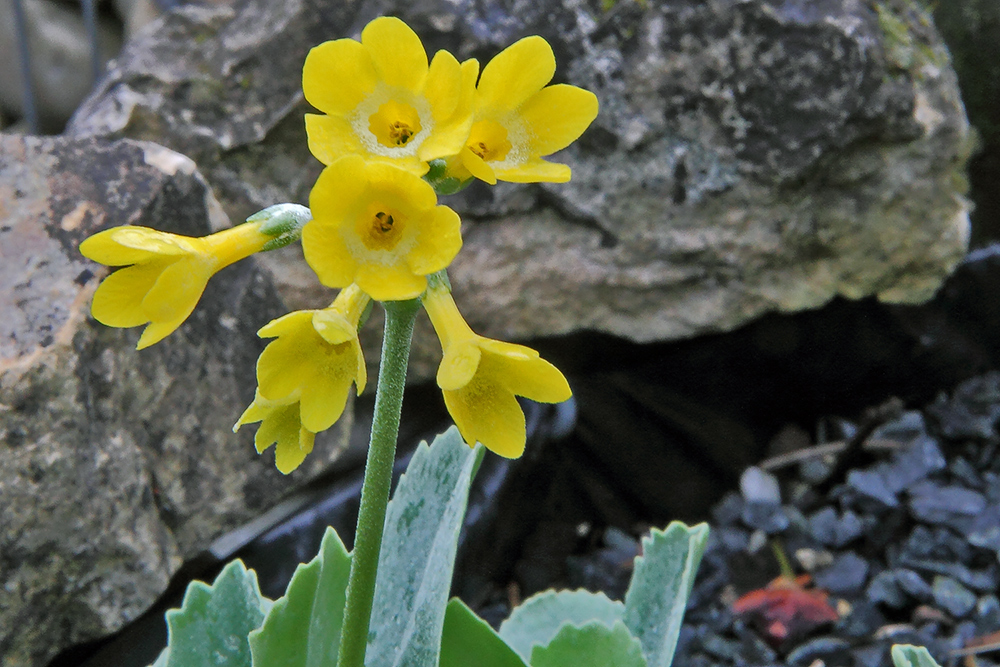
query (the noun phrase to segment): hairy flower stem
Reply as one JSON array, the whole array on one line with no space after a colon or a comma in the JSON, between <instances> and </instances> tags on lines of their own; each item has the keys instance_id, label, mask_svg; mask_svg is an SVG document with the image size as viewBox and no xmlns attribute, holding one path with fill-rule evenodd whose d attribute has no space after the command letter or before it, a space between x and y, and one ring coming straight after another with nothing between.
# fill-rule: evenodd
<instances>
[{"instance_id":1,"label":"hairy flower stem","mask_svg":"<svg viewBox=\"0 0 1000 667\"><path fill-rule=\"evenodd\" d=\"M361 497L357 529L354 544L337 667L363 667L372 609L378 564L392 474L408 360L415 316L419 308L419 300L384 302L385 328L370 442Z\"/></svg>"}]
</instances>

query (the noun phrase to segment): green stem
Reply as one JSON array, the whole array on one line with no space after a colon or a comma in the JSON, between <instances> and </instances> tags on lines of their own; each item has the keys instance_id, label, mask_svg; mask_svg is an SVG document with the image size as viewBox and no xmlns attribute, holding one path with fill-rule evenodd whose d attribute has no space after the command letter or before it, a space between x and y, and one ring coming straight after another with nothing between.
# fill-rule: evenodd
<instances>
[{"instance_id":1,"label":"green stem","mask_svg":"<svg viewBox=\"0 0 1000 667\"><path fill-rule=\"evenodd\" d=\"M415 316L419 308L419 300L384 302L385 328L371 434L348 585L346 605L339 652L338 667L363 667L369 630L380 550L391 481L409 353Z\"/></svg>"}]
</instances>

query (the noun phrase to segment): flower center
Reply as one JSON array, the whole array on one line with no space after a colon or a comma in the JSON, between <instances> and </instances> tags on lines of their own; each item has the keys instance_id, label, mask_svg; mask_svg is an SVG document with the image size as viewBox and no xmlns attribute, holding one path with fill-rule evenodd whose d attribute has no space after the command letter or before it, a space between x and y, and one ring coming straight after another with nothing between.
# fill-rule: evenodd
<instances>
[{"instance_id":1,"label":"flower center","mask_svg":"<svg viewBox=\"0 0 1000 667\"><path fill-rule=\"evenodd\" d=\"M376 203L364 214L358 219L357 230L359 236L366 247L371 250L393 250L400 241L405 224L403 217L397 212L393 212L388 208Z\"/></svg>"},{"instance_id":2,"label":"flower center","mask_svg":"<svg viewBox=\"0 0 1000 667\"><path fill-rule=\"evenodd\" d=\"M506 157L512 146L508 139L507 128L492 120L482 120L473 124L467 144L468 148L486 162L495 161L501 161Z\"/></svg>"},{"instance_id":3,"label":"flower center","mask_svg":"<svg viewBox=\"0 0 1000 667\"><path fill-rule=\"evenodd\" d=\"M418 112L411 105L390 100L381 105L376 112L369 117L369 129L381 145L391 148L399 148L407 145L415 135L419 133L422 129Z\"/></svg>"}]
</instances>

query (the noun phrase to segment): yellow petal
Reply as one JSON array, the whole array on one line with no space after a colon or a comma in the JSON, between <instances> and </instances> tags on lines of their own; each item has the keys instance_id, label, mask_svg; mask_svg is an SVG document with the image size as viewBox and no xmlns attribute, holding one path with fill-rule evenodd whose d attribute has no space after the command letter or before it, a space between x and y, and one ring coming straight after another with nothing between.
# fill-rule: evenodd
<instances>
[{"instance_id":1,"label":"yellow petal","mask_svg":"<svg viewBox=\"0 0 1000 667\"><path fill-rule=\"evenodd\" d=\"M395 157L387 157L368 154L366 157L370 160L370 164L380 163L387 164L410 173L415 176L421 177L429 171L429 166L426 161L415 155Z\"/></svg>"},{"instance_id":2,"label":"yellow petal","mask_svg":"<svg viewBox=\"0 0 1000 667\"><path fill-rule=\"evenodd\" d=\"M367 371L362 349L359 341L356 337L352 343L355 348L356 360L357 360L355 378L356 390L359 395L364 391L367 384Z\"/></svg>"},{"instance_id":3,"label":"yellow petal","mask_svg":"<svg viewBox=\"0 0 1000 667\"><path fill-rule=\"evenodd\" d=\"M305 97L316 108L328 114L342 116L350 114L368 93L374 89L378 81L378 76L370 54L359 42L351 39L342 39L323 43L310 50L304 63L302 84Z\"/></svg>"},{"instance_id":4,"label":"yellow petal","mask_svg":"<svg viewBox=\"0 0 1000 667\"><path fill-rule=\"evenodd\" d=\"M314 219L303 227L301 244L304 256L309 265L323 284L332 287L343 288L351 284L356 271L355 259L348 249L339 230L331 224L324 224Z\"/></svg>"},{"instance_id":5,"label":"yellow petal","mask_svg":"<svg viewBox=\"0 0 1000 667\"><path fill-rule=\"evenodd\" d=\"M432 115L436 123L442 123L454 114L459 103L463 97L463 91L462 87L463 79L462 67L452 54L441 49L435 55L430 64L424 87L424 96L431 107ZM466 111L471 115L471 107Z\"/></svg>"},{"instance_id":6,"label":"yellow petal","mask_svg":"<svg viewBox=\"0 0 1000 667\"><path fill-rule=\"evenodd\" d=\"M274 338L285 334L289 334L299 330L304 326L304 321L312 318L314 311L308 310L304 311L295 311L282 316L271 321L262 328L258 330L257 335L262 338Z\"/></svg>"},{"instance_id":7,"label":"yellow petal","mask_svg":"<svg viewBox=\"0 0 1000 667\"><path fill-rule=\"evenodd\" d=\"M275 461L277 469L284 474L288 474L295 470L312 450L314 445L315 434L301 427L298 432L298 439L292 438L279 440L275 452Z\"/></svg>"},{"instance_id":8,"label":"yellow petal","mask_svg":"<svg viewBox=\"0 0 1000 667\"><path fill-rule=\"evenodd\" d=\"M435 128L435 132L422 142L418 150L418 156L423 161L428 161L457 154L462 149L468 136L472 121L472 115L457 118L454 122L443 123Z\"/></svg>"},{"instance_id":9,"label":"yellow petal","mask_svg":"<svg viewBox=\"0 0 1000 667\"><path fill-rule=\"evenodd\" d=\"M310 152L319 160L327 165L331 165L338 159L346 155L365 152L349 122L342 117L312 114L305 114L305 122Z\"/></svg>"},{"instance_id":10,"label":"yellow petal","mask_svg":"<svg viewBox=\"0 0 1000 667\"><path fill-rule=\"evenodd\" d=\"M432 186L412 173L386 162L369 162L365 167L367 179L371 186L371 191L362 195L370 201L370 197L377 197L386 205L405 211L411 215L416 212L429 211L437 204L437 196Z\"/></svg>"},{"instance_id":11,"label":"yellow petal","mask_svg":"<svg viewBox=\"0 0 1000 667\"><path fill-rule=\"evenodd\" d=\"M450 345L444 352L443 358L438 370L436 378L438 386L443 390L451 391L460 389L468 384L475 374L480 362L482 351L473 339L466 342L461 342Z\"/></svg>"},{"instance_id":12,"label":"yellow petal","mask_svg":"<svg viewBox=\"0 0 1000 667\"><path fill-rule=\"evenodd\" d=\"M397 86L414 91L422 89L428 70L428 62L426 52L418 36L400 19L393 17L380 17L370 22L362 31L361 42L370 54L379 77L391 86Z\"/></svg>"},{"instance_id":13,"label":"yellow petal","mask_svg":"<svg viewBox=\"0 0 1000 667\"><path fill-rule=\"evenodd\" d=\"M493 357L499 366L497 373L500 382L514 394L542 403L557 403L570 399L572 392L564 376L554 365L541 358L526 360L497 356Z\"/></svg>"},{"instance_id":14,"label":"yellow petal","mask_svg":"<svg viewBox=\"0 0 1000 667\"><path fill-rule=\"evenodd\" d=\"M108 266L121 266L154 260L158 258L175 257L192 252L191 239L147 228L132 226L122 226L103 231L90 237L82 242L79 247L82 254L92 260Z\"/></svg>"},{"instance_id":15,"label":"yellow petal","mask_svg":"<svg viewBox=\"0 0 1000 667\"><path fill-rule=\"evenodd\" d=\"M246 415L256 408L257 413L254 417L248 418L241 417L241 423L260 421L260 425L255 436L255 448L260 454L277 441L297 439L298 431L300 424L298 417L298 406L297 402L286 404L276 404L265 401L259 402L257 398L244 414Z\"/></svg>"},{"instance_id":16,"label":"yellow petal","mask_svg":"<svg viewBox=\"0 0 1000 667\"><path fill-rule=\"evenodd\" d=\"M494 168L497 179L509 182L529 183L540 182L551 182L558 183L569 182L571 175L571 169L567 165L548 162L540 158L515 167L505 168Z\"/></svg>"},{"instance_id":17,"label":"yellow petal","mask_svg":"<svg viewBox=\"0 0 1000 667\"><path fill-rule=\"evenodd\" d=\"M485 359L480 362L480 369L473 381L460 390L443 392L446 406L464 438L469 443L481 442L485 447L505 458L517 458L523 453L526 440L525 420L522 410L513 395L504 388L490 379L488 369L485 378L478 377L484 374Z\"/></svg>"},{"instance_id":18,"label":"yellow petal","mask_svg":"<svg viewBox=\"0 0 1000 667\"><path fill-rule=\"evenodd\" d=\"M312 432L319 432L331 427L343 414L356 367L350 345L342 345L346 350L337 351L328 357L324 368L304 390L300 400L301 420L304 427Z\"/></svg>"},{"instance_id":19,"label":"yellow petal","mask_svg":"<svg viewBox=\"0 0 1000 667\"><path fill-rule=\"evenodd\" d=\"M494 57L484 68L478 85L476 105L477 109L513 110L543 88L551 79L555 72L555 59L551 48L545 40L538 36L530 36L522 39L508 47Z\"/></svg>"},{"instance_id":20,"label":"yellow petal","mask_svg":"<svg viewBox=\"0 0 1000 667\"><path fill-rule=\"evenodd\" d=\"M152 322L145 328L136 345L136 350L143 350L162 340L175 331L184 321L187 317L187 314L182 317L177 317L172 320Z\"/></svg>"},{"instance_id":21,"label":"yellow petal","mask_svg":"<svg viewBox=\"0 0 1000 667\"><path fill-rule=\"evenodd\" d=\"M460 230L461 223L458 214L446 206L438 206L421 219L418 241L407 255L407 264L414 273L421 275L427 275L445 268L449 265L462 247L462 240Z\"/></svg>"},{"instance_id":22,"label":"yellow petal","mask_svg":"<svg viewBox=\"0 0 1000 667\"><path fill-rule=\"evenodd\" d=\"M319 351L317 343L322 341L312 328L308 311L301 311L295 314L305 316L296 318L296 328L285 332L267 345L257 361L258 390L262 397L270 401L289 401L299 396L302 386L313 376Z\"/></svg>"},{"instance_id":23,"label":"yellow petal","mask_svg":"<svg viewBox=\"0 0 1000 667\"><path fill-rule=\"evenodd\" d=\"M465 146L459 154L463 164L473 176L491 185L497 184L497 179L492 167L470 149Z\"/></svg>"},{"instance_id":24,"label":"yellow petal","mask_svg":"<svg viewBox=\"0 0 1000 667\"><path fill-rule=\"evenodd\" d=\"M256 391L254 400L245 410L234 425L232 430L235 434L243 425L250 423L259 422L268 416L273 408L266 405L263 399L259 395Z\"/></svg>"},{"instance_id":25,"label":"yellow petal","mask_svg":"<svg viewBox=\"0 0 1000 667\"><path fill-rule=\"evenodd\" d=\"M113 327L131 327L144 324L150 321L142 307L142 301L163 270L173 262L169 259L119 269L108 276L100 285L94 295L92 305L92 314L100 323Z\"/></svg>"},{"instance_id":26,"label":"yellow petal","mask_svg":"<svg viewBox=\"0 0 1000 667\"><path fill-rule=\"evenodd\" d=\"M340 313L331 309L314 311L311 322L313 327L326 342L332 344L339 344L347 342L357 337L357 329Z\"/></svg>"},{"instance_id":27,"label":"yellow petal","mask_svg":"<svg viewBox=\"0 0 1000 667\"><path fill-rule=\"evenodd\" d=\"M330 224L337 225L354 210L359 195L368 185L369 181L365 158L352 154L339 159L322 171L316 181L310 193L309 204L314 220L321 220L321 224Z\"/></svg>"},{"instance_id":28,"label":"yellow petal","mask_svg":"<svg viewBox=\"0 0 1000 667\"><path fill-rule=\"evenodd\" d=\"M362 264L358 268L355 282L375 300L382 301L405 300L415 298L425 291L427 284L426 278L422 275L416 275L405 265Z\"/></svg>"},{"instance_id":29,"label":"yellow petal","mask_svg":"<svg viewBox=\"0 0 1000 667\"><path fill-rule=\"evenodd\" d=\"M153 323L179 320L178 325L192 312L205 289L208 281L214 272L214 265L202 257L188 257L173 263L166 267L143 299L142 307L148 318Z\"/></svg>"},{"instance_id":30,"label":"yellow petal","mask_svg":"<svg viewBox=\"0 0 1000 667\"><path fill-rule=\"evenodd\" d=\"M545 156L567 147L582 134L596 117L598 110L598 99L592 92L571 85L559 84L545 88L529 98L520 110L521 117L530 129L532 155Z\"/></svg>"}]
</instances>

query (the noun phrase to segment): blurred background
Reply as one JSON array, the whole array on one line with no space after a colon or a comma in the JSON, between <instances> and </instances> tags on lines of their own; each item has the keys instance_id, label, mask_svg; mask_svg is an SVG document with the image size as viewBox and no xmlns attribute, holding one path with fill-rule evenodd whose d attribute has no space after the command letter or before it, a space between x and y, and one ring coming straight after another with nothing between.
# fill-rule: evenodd
<instances>
[{"instance_id":1,"label":"blurred background","mask_svg":"<svg viewBox=\"0 0 1000 667\"><path fill-rule=\"evenodd\" d=\"M908 77L914 89L953 67L971 131L961 146L954 189L969 201L970 253L925 304L886 303L871 293L829 298L814 308L777 309L658 336L613 329L613 319L521 327L548 304L505 303L510 321L499 321L488 289L459 294L459 305L483 302L474 325L485 332L509 329L565 371L574 389L574 401L558 407L525 404L531 436L528 455L518 462L488 460L477 483L455 589L491 620L499 620L516 599L553 584L617 590L638 547L635 538L652 525L719 517L719 499L736 489L747 466L811 445L849 440L865 422L865 410L895 397L916 411L966 380L1000 368L1000 50L1000 4L993 0L958 0L938 3L872 2L893 76ZM308 110L290 77L281 91L260 88L256 60L302 60L303 44L226 60L269 30L245 13L247 2L0 0L0 131L16 135L110 136L161 142L194 162L169 157L175 171L206 174L184 182L200 203L213 193L232 222L291 193L303 197L318 167L307 154L281 151L285 145L301 147L301 112ZM699 113L726 115L730 101L713 89L715 72L664 68L679 81L647 92L640 67L626 88L617 69L644 50L634 34L661 3L560 3L577 11L571 22L560 13L547 30L588 34L588 52L553 40L561 63L588 62L556 75L576 83L601 82L602 120L582 138L574 167L582 184L567 197L545 188L497 195L473 185L456 206L469 221L469 249L481 254L455 270L470 285L510 256L521 240L505 238L495 221L558 217L558 235L596 255L628 244L628 234L601 219L600 188L624 188L617 205L640 226L670 225L700 206L706 219L724 217L711 209L712 196L729 191L740 178L759 178L770 196L803 195L803 207L824 205L816 190L860 191L867 176L843 176L838 159L883 141L888 145L912 140L912 128L873 121L841 144L820 147L831 155L790 175L756 157L753 143L740 144L740 175L711 172L716 165L690 144L652 141L648 151L671 156L666 162L602 177L602 157L615 150L639 165L660 124L712 146L713 135L690 119ZM189 530L184 522L212 503L204 489L169 482L189 469L152 473L151 502L184 544L163 560L160 602L139 621L145 629L109 641L99 638L133 619L149 599L82 632L66 631L56 652L36 641L37 666L147 664L162 640L162 613L191 577L210 577L227 558L238 554L259 571L266 595L278 596L295 562L312 556L324 525L334 524L349 543L372 397L361 396L353 420L330 439L328 460L317 461L289 499L280 480L239 479L231 488L251 508ZM166 344L130 373L153 379L216 362L211 345L235 347L218 320L248 322L301 305L293 294L300 280L290 260L261 260L261 271L236 275L207 297L207 315L190 326L210 331L208 352L187 355ZM457 43L484 62L500 43L547 18L516 10L518 4L468 2L449 13L412 9L430 36L428 50ZM435 358L419 353L404 408L402 459L416 442L444 429L449 421L432 378ZM105 346L128 351L128 340L101 333L76 345L88 390L105 391L127 362L101 355ZM200 423L180 436L144 415L136 440L149 459L176 457L203 435ZM355 26L386 9L378 3L344 3L313 20L303 42L339 37L342 26ZM179 83L156 69L159 50L177 34L190 41L195 76ZM785 2L778 41L810 43L814 3ZM153 225L181 209L170 181L135 221ZM922 39L935 46L940 35L951 60L912 66L908 49ZM621 278L639 305L658 291L641 276ZM651 208L630 208L629 178L653 194ZM3 432L13 450L16 415L31 411L34 399L15 404ZM680 21L696 13L691 2L663 2L663 13ZM722 280L714 268L677 279L686 285ZM252 374L253 353L220 353ZM224 117L234 109L250 118L232 133ZM116 126L115 111L134 103L136 111ZM0 582L21 565L0 559ZM377 336L366 343L368 362L376 363ZM890 85L884 95L867 95L892 110ZM579 229L595 232L599 240L573 241ZM680 34L664 40L695 52ZM226 310L231 301L251 303L245 310ZM827 250L806 248L803 262ZM47 604L24 593L35 611ZM690 264L707 263L693 248ZM111 214L86 224L107 224ZM643 112L629 116L626 102ZM907 25L893 17L917 16Z\"/></svg>"}]
</instances>

